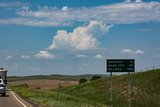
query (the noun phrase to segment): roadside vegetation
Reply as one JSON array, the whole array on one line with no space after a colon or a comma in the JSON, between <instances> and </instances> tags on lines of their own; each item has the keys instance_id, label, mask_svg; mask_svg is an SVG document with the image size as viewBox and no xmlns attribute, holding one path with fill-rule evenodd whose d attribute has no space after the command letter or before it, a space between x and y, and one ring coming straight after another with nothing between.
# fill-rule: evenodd
<instances>
[{"instance_id":1,"label":"roadside vegetation","mask_svg":"<svg viewBox=\"0 0 160 107\"><path fill-rule=\"evenodd\" d=\"M83 98L80 98L61 93L59 96L58 102L57 99L57 92L55 91L50 91L35 89L30 88L25 84L23 85L18 86L11 88L20 95L24 97L25 98L29 99L31 101L36 103L37 104L42 106L43 107L102 107L104 106L97 103L87 100ZM106 107L105 105L104 107Z\"/></svg>"},{"instance_id":2,"label":"roadside vegetation","mask_svg":"<svg viewBox=\"0 0 160 107\"><path fill-rule=\"evenodd\" d=\"M16 86L11 88L15 90L15 91L26 98L31 100L32 101L42 105L45 107L109 107L110 105L110 78L108 77L103 77L103 78L89 82L87 82L74 86L63 88L60 89L60 94L59 99L60 100L56 101L57 97L57 90L53 90L49 91L31 88L25 85ZM137 73L132 73L131 76L131 105L134 107L159 107L160 105L160 69L156 70L153 70L145 72ZM119 76L113 76L113 106L118 107L127 107L128 105L128 76L126 75L123 75Z\"/></svg>"}]
</instances>

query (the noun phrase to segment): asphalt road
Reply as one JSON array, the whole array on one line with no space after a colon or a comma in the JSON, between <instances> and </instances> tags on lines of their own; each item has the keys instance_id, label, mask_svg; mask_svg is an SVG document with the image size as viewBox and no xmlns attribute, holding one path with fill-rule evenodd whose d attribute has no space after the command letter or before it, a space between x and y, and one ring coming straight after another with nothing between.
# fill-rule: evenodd
<instances>
[{"instance_id":1,"label":"asphalt road","mask_svg":"<svg viewBox=\"0 0 160 107\"><path fill-rule=\"evenodd\" d=\"M1 96L0 94L0 107L33 107L33 106L18 96L15 92L11 91L8 91L6 96Z\"/></svg>"}]
</instances>

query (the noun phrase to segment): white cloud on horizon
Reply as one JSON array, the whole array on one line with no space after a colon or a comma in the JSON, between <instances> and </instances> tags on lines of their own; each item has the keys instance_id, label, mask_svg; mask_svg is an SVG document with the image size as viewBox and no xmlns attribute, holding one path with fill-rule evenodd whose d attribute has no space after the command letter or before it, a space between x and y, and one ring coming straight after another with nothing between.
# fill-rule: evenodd
<instances>
[{"instance_id":1,"label":"white cloud on horizon","mask_svg":"<svg viewBox=\"0 0 160 107\"><path fill-rule=\"evenodd\" d=\"M145 52L141 50L136 50L126 49L122 49L121 52L123 53L136 55L137 54L144 54Z\"/></svg>"},{"instance_id":2,"label":"white cloud on horizon","mask_svg":"<svg viewBox=\"0 0 160 107\"><path fill-rule=\"evenodd\" d=\"M58 30L56 35L53 37L53 41L51 45L50 45L48 49L51 50L56 50L54 49L61 50L90 50L97 49L98 44L97 37L103 35L107 33L113 25L107 25L100 21L99 22L97 21L91 21L88 26L78 27L73 30L73 32L68 32L65 30Z\"/></svg>"},{"instance_id":3,"label":"white cloud on horizon","mask_svg":"<svg viewBox=\"0 0 160 107\"><path fill-rule=\"evenodd\" d=\"M68 7L67 6L63 6L62 9L63 11L67 11Z\"/></svg>"},{"instance_id":4,"label":"white cloud on horizon","mask_svg":"<svg viewBox=\"0 0 160 107\"><path fill-rule=\"evenodd\" d=\"M143 1L141 0L136 0L135 2L139 3Z\"/></svg>"},{"instance_id":5,"label":"white cloud on horizon","mask_svg":"<svg viewBox=\"0 0 160 107\"><path fill-rule=\"evenodd\" d=\"M31 57L28 55L21 55L20 58L26 60L26 59L30 59Z\"/></svg>"},{"instance_id":6,"label":"white cloud on horizon","mask_svg":"<svg viewBox=\"0 0 160 107\"><path fill-rule=\"evenodd\" d=\"M145 22L159 22L160 20L160 2L153 2L155 1L149 2L141 2L141 0L137 0L134 2L129 1L131 0L126 0L129 2L124 2L106 5L104 5L93 7L92 7L70 8L66 6L65 5L62 9L58 9L54 7L53 8L45 6L45 8L38 8L40 9L34 11L28 9L28 10L23 8L22 10L16 12L18 16L17 18L1 19L0 20L0 24L15 24L33 26L39 26L43 27L52 26L63 26L72 25L74 21L81 22L88 22L94 20L99 21L103 21L104 23L115 24L129 24Z\"/></svg>"},{"instance_id":7,"label":"white cloud on horizon","mask_svg":"<svg viewBox=\"0 0 160 107\"><path fill-rule=\"evenodd\" d=\"M123 2L131 2L131 0L126 0Z\"/></svg>"},{"instance_id":8,"label":"white cloud on horizon","mask_svg":"<svg viewBox=\"0 0 160 107\"><path fill-rule=\"evenodd\" d=\"M9 60L13 59L13 56L9 55L10 56L5 57L5 60Z\"/></svg>"},{"instance_id":9,"label":"white cloud on horizon","mask_svg":"<svg viewBox=\"0 0 160 107\"><path fill-rule=\"evenodd\" d=\"M18 7L22 6L29 5L28 3L18 2L1 2L0 5L0 7Z\"/></svg>"},{"instance_id":10,"label":"white cloud on horizon","mask_svg":"<svg viewBox=\"0 0 160 107\"><path fill-rule=\"evenodd\" d=\"M104 57L100 54L98 54L93 57L96 59L103 59Z\"/></svg>"},{"instance_id":11,"label":"white cloud on horizon","mask_svg":"<svg viewBox=\"0 0 160 107\"><path fill-rule=\"evenodd\" d=\"M39 51L35 56L36 58L41 59L51 59L55 58L55 55L51 54L47 51Z\"/></svg>"},{"instance_id":12,"label":"white cloud on horizon","mask_svg":"<svg viewBox=\"0 0 160 107\"><path fill-rule=\"evenodd\" d=\"M7 19L2 19L4 20L0 19L0 24L15 24L19 25L34 26L44 27L53 26L68 26L72 24L72 22L65 22L67 23L53 21L41 20L33 18L11 18Z\"/></svg>"},{"instance_id":13,"label":"white cloud on horizon","mask_svg":"<svg viewBox=\"0 0 160 107\"><path fill-rule=\"evenodd\" d=\"M77 55L76 56L76 57L81 58L87 58L88 56L83 54L79 54Z\"/></svg>"}]
</instances>

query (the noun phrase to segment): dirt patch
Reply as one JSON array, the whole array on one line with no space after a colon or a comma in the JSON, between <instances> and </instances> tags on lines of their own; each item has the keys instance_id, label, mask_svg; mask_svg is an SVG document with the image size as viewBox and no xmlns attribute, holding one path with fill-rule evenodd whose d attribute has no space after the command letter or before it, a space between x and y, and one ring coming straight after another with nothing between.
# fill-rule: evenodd
<instances>
[{"instance_id":1,"label":"dirt patch","mask_svg":"<svg viewBox=\"0 0 160 107\"><path fill-rule=\"evenodd\" d=\"M53 80L42 79L38 79L36 80L27 80L19 81L9 82L8 85L11 86L17 86L23 84L27 84L29 87L34 88L48 90L54 89L58 88L58 85L60 82L62 87L66 87L73 86L78 84L78 81L67 81Z\"/></svg>"}]
</instances>

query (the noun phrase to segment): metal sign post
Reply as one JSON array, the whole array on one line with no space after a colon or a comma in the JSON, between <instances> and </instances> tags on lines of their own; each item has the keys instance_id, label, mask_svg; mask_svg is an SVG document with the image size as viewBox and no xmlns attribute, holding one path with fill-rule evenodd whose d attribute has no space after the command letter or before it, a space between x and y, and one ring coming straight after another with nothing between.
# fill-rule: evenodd
<instances>
[{"instance_id":1,"label":"metal sign post","mask_svg":"<svg viewBox=\"0 0 160 107\"><path fill-rule=\"evenodd\" d=\"M111 96L110 100L111 106L112 107L113 105L112 92L112 72L110 72L110 88Z\"/></svg>"},{"instance_id":2,"label":"metal sign post","mask_svg":"<svg viewBox=\"0 0 160 107\"><path fill-rule=\"evenodd\" d=\"M57 102L59 99L59 93L61 84L60 81L58 85L57 96Z\"/></svg>"},{"instance_id":3,"label":"metal sign post","mask_svg":"<svg viewBox=\"0 0 160 107\"><path fill-rule=\"evenodd\" d=\"M129 107L131 107L131 89L130 76L130 72L135 72L135 66L134 61L135 63L134 59L107 59L107 72L110 72L110 92L111 96L110 100L111 104L111 107L113 106L113 97L112 82L112 72L128 72L128 99Z\"/></svg>"},{"instance_id":4,"label":"metal sign post","mask_svg":"<svg viewBox=\"0 0 160 107\"><path fill-rule=\"evenodd\" d=\"M131 107L131 90L130 77L130 72L128 72L128 99L129 107Z\"/></svg>"}]
</instances>

